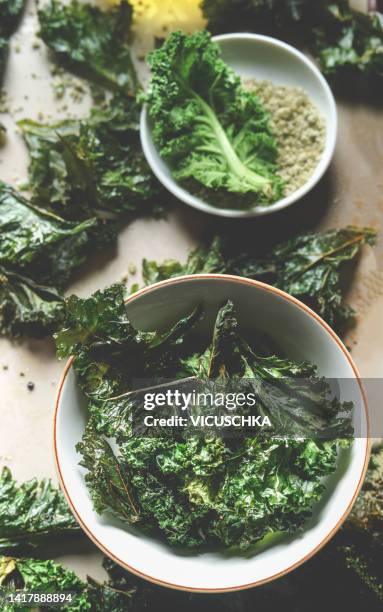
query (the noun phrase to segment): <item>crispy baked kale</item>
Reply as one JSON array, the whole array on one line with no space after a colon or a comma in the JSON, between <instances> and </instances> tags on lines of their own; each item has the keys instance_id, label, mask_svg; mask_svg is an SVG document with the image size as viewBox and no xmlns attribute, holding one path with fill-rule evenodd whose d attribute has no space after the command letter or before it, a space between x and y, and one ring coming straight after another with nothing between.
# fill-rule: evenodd
<instances>
[{"instance_id":1,"label":"crispy baked kale","mask_svg":"<svg viewBox=\"0 0 383 612\"><path fill-rule=\"evenodd\" d=\"M274 612L277 606L289 612L322 612L329 603L329 593L331 593L331 606L341 609L345 606L349 612L360 612L361 606L367 606L370 612L380 612L383 581L381 574L383 551L382 523L383 509L381 502L383 454L381 450L374 454L366 481L351 515L337 535L313 558L294 571L268 585L236 593L217 595L188 594L157 586L141 579L126 571L108 558L104 558L103 565L108 574L108 581L100 584L88 577L87 584L54 562L26 559L0 558L0 593L13 592L26 585L20 572L26 572L28 584L37 591L52 592L61 585L78 596L76 611L84 609L94 612L127 611L142 612L146 610L164 609L175 612L181 608L187 612L244 612L257 606L264 612ZM13 607L7 607L3 612L13 612ZM375 553L371 564L371 548Z\"/></svg>"},{"instance_id":2,"label":"crispy baked kale","mask_svg":"<svg viewBox=\"0 0 383 612\"><path fill-rule=\"evenodd\" d=\"M86 479L97 513L110 512L129 524L162 534L172 546L191 548L214 545L249 549L267 533L299 531L310 514L312 504L322 496L324 488L321 478L335 469L339 439L350 435L348 405L329 399L327 383L316 377L315 367L306 363L296 363L272 354L262 356L241 337L232 303L228 303L219 310L211 343L195 348L195 338L189 332L202 315L197 309L164 332L142 332L134 329L128 320L122 285L116 285L85 300L74 297L68 301L68 326L56 336L59 356L73 355L79 382L88 400L89 421L82 441L77 447L82 456L82 464L87 470ZM282 428L290 417L289 440L259 435L251 438L227 439L213 433L196 436L186 427L177 439L165 432L158 437L135 435L130 417L142 410L136 380L180 380L195 379L209 386L211 379L221 385L228 380L236 388L253 390L258 400L251 414L270 415L275 426ZM111 448L109 437L115 439L117 451ZM302 389L301 379L312 381Z\"/></svg>"},{"instance_id":3,"label":"crispy baked kale","mask_svg":"<svg viewBox=\"0 0 383 612\"><path fill-rule=\"evenodd\" d=\"M127 41L132 19L132 8L127 0L123 0L107 11L102 11L96 6L79 2L75 0L66 5L56 0L52 0L41 8L38 13L40 25L40 36L61 62L86 78L97 82L113 90L120 90L127 94L135 94L138 86L138 82Z\"/></svg>"},{"instance_id":4,"label":"crispy baked kale","mask_svg":"<svg viewBox=\"0 0 383 612\"><path fill-rule=\"evenodd\" d=\"M293 43L306 47L311 50L320 63L322 70L328 77L339 77L346 76L352 82L356 75L363 75L380 81L383 75L383 20L376 12L365 13L353 9L347 0L319 0L315 2L311 0L203 0L202 7L210 29L214 32L248 30L271 35L286 39Z\"/></svg>"},{"instance_id":5,"label":"crispy baked kale","mask_svg":"<svg viewBox=\"0 0 383 612\"><path fill-rule=\"evenodd\" d=\"M22 15L25 3L25 0L0 0L0 87L1 85L8 55L9 45L9 39L16 29L18 25Z\"/></svg>"},{"instance_id":6,"label":"crispy baked kale","mask_svg":"<svg viewBox=\"0 0 383 612\"><path fill-rule=\"evenodd\" d=\"M355 259L364 244L375 244L376 232L369 228L360 228L349 226L344 228L331 230L319 233L305 233L278 245L269 253L252 255L248 252L233 254L226 249L223 241L217 237L208 248L200 247L191 253L185 264L170 259L160 264L147 260L143 260L143 280L146 285L168 278L185 274L210 273L229 273L262 281L275 286L305 302L326 320L329 324L339 328L352 316L353 310L344 303L341 285L341 273L346 267L346 263Z\"/></svg>"},{"instance_id":7,"label":"crispy baked kale","mask_svg":"<svg viewBox=\"0 0 383 612\"><path fill-rule=\"evenodd\" d=\"M60 538L81 534L80 529L69 509L67 503L60 490L52 485L48 479L41 480L33 479L20 484L13 479L9 468L3 467L0 476L0 552L11 551L9 550L34 548L49 543L58 543Z\"/></svg>"},{"instance_id":8,"label":"crispy baked kale","mask_svg":"<svg viewBox=\"0 0 383 612\"><path fill-rule=\"evenodd\" d=\"M206 188L216 195L227 192L237 194L235 200L237 208L246 207L257 202L266 204L278 199L283 190L283 181L277 176L275 163L277 155L276 143L268 127L268 116L255 94L242 88L240 79L221 57L219 47L208 32L198 32L189 36L178 31L170 35L161 48L148 55L152 78L145 98L152 123L153 137L159 148L160 155L169 163L176 180L187 181L192 190Z\"/></svg>"},{"instance_id":9,"label":"crispy baked kale","mask_svg":"<svg viewBox=\"0 0 383 612\"><path fill-rule=\"evenodd\" d=\"M80 222L69 222L50 212L38 208L29 203L23 196L7 184L0 182L0 319L0 330L2 334L9 334L13 336L26 335L42 336L50 333L63 320L64 304L60 292L66 285L73 271L84 262L90 250L106 248L114 238L114 233L108 224L94 217Z\"/></svg>"},{"instance_id":10,"label":"crispy baked kale","mask_svg":"<svg viewBox=\"0 0 383 612\"><path fill-rule=\"evenodd\" d=\"M53 561L30 558L0 557L0 594L4 596L11 593L15 594L19 592L53 594L61 594L65 598L59 609L68 612L123 612L140 609L133 606L136 589L131 587L129 578L127 573L120 570L121 574L126 574L126 578L122 576L116 579L117 585L115 586L112 577L101 584L88 576L87 581L82 580L71 570ZM20 609L19 604L7 603L2 612L12 612ZM48 598L43 606L43 610L57 610L58 603L50 603ZM104 565L107 571L117 574L115 564L108 560ZM36 604L23 605L23 609L36 609Z\"/></svg>"},{"instance_id":11,"label":"crispy baked kale","mask_svg":"<svg viewBox=\"0 0 383 612\"><path fill-rule=\"evenodd\" d=\"M53 210L67 219L81 219L107 211L115 215L128 214L142 215L151 212L160 212L163 191L147 164L141 148L139 132L139 107L134 100L122 95L116 95L105 107L93 109L88 119L80 121L67 120L51 125L45 125L27 120L19 122L30 153L29 181L33 196L33 201L36 205Z\"/></svg>"}]
</instances>

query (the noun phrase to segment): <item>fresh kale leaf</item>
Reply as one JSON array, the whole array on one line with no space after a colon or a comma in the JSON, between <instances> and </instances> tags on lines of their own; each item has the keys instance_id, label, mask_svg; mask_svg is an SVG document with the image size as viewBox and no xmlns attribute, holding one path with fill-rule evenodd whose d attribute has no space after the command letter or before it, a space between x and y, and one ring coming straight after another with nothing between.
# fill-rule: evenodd
<instances>
[{"instance_id":1,"label":"fresh kale leaf","mask_svg":"<svg viewBox=\"0 0 383 612\"><path fill-rule=\"evenodd\" d=\"M3 467L0 477L0 551L3 552L12 549L34 547L58 541L58 538L81 533L80 529L69 509L67 503L60 490L54 487L49 480L45 479L41 481L35 479L19 484L13 479L10 471L7 467Z\"/></svg>"},{"instance_id":2,"label":"fresh kale leaf","mask_svg":"<svg viewBox=\"0 0 383 612\"><path fill-rule=\"evenodd\" d=\"M27 120L19 122L30 153L29 180L33 195L33 202L40 207L51 209L67 219L81 219L107 211L117 215L125 213L136 214L159 213L163 197L163 190L149 168L141 148L139 130L139 107L135 100L122 95L115 95L105 107L93 109L89 117L83 121L67 120L51 125L45 125Z\"/></svg>"},{"instance_id":3,"label":"fresh kale leaf","mask_svg":"<svg viewBox=\"0 0 383 612\"><path fill-rule=\"evenodd\" d=\"M152 126L154 140L158 146L160 154L170 165L176 179L189 182L193 188L205 187L217 193L234 193L244 197L236 197L237 207L249 206L249 197L253 205L257 201L265 204L277 200L283 190L283 184L276 172L276 144L268 126L268 116L253 92L244 91L240 79L222 60L218 44L212 42L209 32L199 32L188 36L179 31L171 34L162 47L149 55L152 79L145 97Z\"/></svg>"},{"instance_id":4,"label":"fresh kale leaf","mask_svg":"<svg viewBox=\"0 0 383 612\"><path fill-rule=\"evenodd\" d=\"M48 4L43 6L38 13L40 25L40 36L43 40L62 62L82 76L100 83L109 89L113 90L117 89L129 94L135 94L138 87L138 81L130 54L127 38L132 23L132 8L127 0L123 0L107 11L102 11L97 7L74 0L66 6L56 0L51 0Z\"/></svg>"},{"instance_id":5,"label":"fresh kale leaf","mask_svg":"<svg viewBox=\"0 0 383 612\"><path fill-rule=\"evenodd\" d=\"M134 329L128 319L122 285L116 285L85 300L73 297L68 302L68 323L66 329L56 335L59 356L66 357L72 354L79 382L88 400L89 420L83 439L77 448L82 455L82 464L87 470L86 480L97 512L110 512L129 524L161 533L172 545L193 548L205 545L237 546L248 550L269 531L295 532L301 528L310 512L312 504L322 496L324 488L321 478L335 469L339 439L349 435L349 407L330 398L327 383L317 377L314 365L290 361L272 354L262 356L240 336L237 318L230 301L218 313L211 343L196 348L196 339L189 331L202 314L197 310L182 319L165 332L143 332ZM290 413L291 435L288 441L260 435L254 438L228 439L213 434L196 437L186 427L179 440L166 434L156 437L134 435L131 417L141 409L138 381L175 380L198 376L202 384L231 381L243 390L253 390L258 398L254 414L269 414L280 425ZM311 381L311 385L302 385L302 378ZM113 438L116 445L110 446L109 438Z\"/></svg>"},{"instance_id":6,"label":"fresh kale leaf","mask_svg":"<svg viewBox=\"0 0 383 612\"><path fill-rule=\"evenodd\" d=\"M214 239L210 247L199 247L191 253L185 265L172 259L159 264L154 261L143 260L143 280L146 285L168 278L185 274L210 273L228 273L259 280L277 287L306 303L317 312L331 325L340 328L353 314L352 309L344 304L342 286L342 273L346 268L346 263L355 259L364 244L375 244L376 232L369 228L348 227L317 233L302 234L275 247L270 253L253 255L248 252L232 254L225 246L224 241L218 238Z\"/></svg>"}]
</instances>

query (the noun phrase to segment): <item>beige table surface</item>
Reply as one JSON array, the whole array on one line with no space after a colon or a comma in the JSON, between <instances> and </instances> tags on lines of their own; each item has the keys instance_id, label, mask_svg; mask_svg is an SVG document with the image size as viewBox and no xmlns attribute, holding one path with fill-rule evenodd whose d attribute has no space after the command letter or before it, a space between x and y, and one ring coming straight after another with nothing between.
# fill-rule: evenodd
<instances>
[{"instance_id":1,"label":"beige table surface","mask_svg":"<svg viewBox=\"0 0 383 612\"><path fill-rule=\"evenodd\" d=\"M321 184L304 202L282 214L243 225L229 221L223 224L225 230L232 232L234 239L244 231L264 235L266 231L282 235L284 228L312 227L323 228L349 224L370 225L382 231L383 198L383 105L380 109L366 103L341 101L339 105L340 120L339 141L331 169ZM63 364L56 360L53 343L49 341L28 341L14 344L4 338L0 342L0 392L1 414L0 443L0 465L8 464L18 479L49 476L56 480L52 449L52 416L54 399ZM0 120L8 128L8 142L0 151L0 178L16 186L26 181L28 156L15 122L20 118L49 119L86 115L89 105L88 95L79 103L72 102L70 86L62 101L55 98L46 50L42 44L35 49L37 23L33 1L29 0L23 23L13 39L5 86L8 95L9 113L0 114ZM189 251L217 223L215 218L205 216L180 204L163 220L135 220L121 233L116 252L99 255L78 273L69 290L83 297L125 276L131 261L138 266L143 257L160 260L170 257L184 259ZM362 374L367 377L383 376L383 240L375 249L365 248L349 293L349 300L359 312L358 323L347 339ZM203 25L196 0L184 0L178 3L167 0L139 2L148 7L144 14L138 13L133 42L139 72L145 81L145 69L141 57L153 43L153 35L164 36L163 24L167 23L173 29L180 27L190 31ZM100 556L93 546L85 544L58 557L84 577L87 573L101 578ZM27 389L28 380L36 383L33 392ZM130 281L140 281L138 273Z\"/></svg>"}]
</instances>

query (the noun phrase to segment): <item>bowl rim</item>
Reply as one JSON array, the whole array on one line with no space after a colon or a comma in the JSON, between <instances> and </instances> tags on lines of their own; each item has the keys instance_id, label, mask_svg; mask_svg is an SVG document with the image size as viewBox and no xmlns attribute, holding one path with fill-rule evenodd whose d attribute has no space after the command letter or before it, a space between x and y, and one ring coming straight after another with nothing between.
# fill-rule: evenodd
<instances>
[{"instance_id":1,"label":"bowl rim","mask_svg":"<svg viewBox=\"0 0 383 612\"><path fill-rule=\"evenodd\" d=\"M360 389L366 421L366 441L364 461L358 484L348 505L342 516L336 524L320 542L309 552L299 560L286 568L266 578L242 585L220 588L203 588L184 586L158 579L136 569L117 557L103 544L96 537L78 512L65 483L60 464L57 440L57 420L62 391L75 357L70 357L65 366L61 376L54 404L53 423L53 449L56 471L61 489L75 518L90 540L106 555L129 572L154 584L175 590L196 593L223 593L234 592L261 586L286 575L310 559L328 543L340 528L350 513L363 484L368 468L371 452L370 422L368 406L366 395L361 379L360 373L353 359L345 345L332 328L314 311L301 301L287 293L263 282L234 275L216 274L190 274L164 280L142 288L125 299L125 305L138 299L143 295L153 292L160 288L176 284L198 280L225 280L240 284L246 284L274 294L285 299L307 313L318 322L337 344L350 365Z\"/></svg>"},{"instance_id":2,"label":"bowl rim","mask_svg":"<svg viewBox=\"0 0 383 612\"><path fill-rule=\"evenodd\" d=\"M256 206L250 209L240 210L215 207L189 192L184 188L171 176L166 176L157 163L150 149L150 143L158 154L150 131L147 104L143 105L140 118L140 139L145 157L152 171L164 187L179 200L196 209L209 214L229 218L251 218L268 215L282 210L299 201L313 189L322 178L327 170L334 156L338 133L338 112L334 96L326 79L312 60L295 47L276 38L259 34L238 32L213 36L212 41L219 42L227 40L251 40L255 42L263 42L283 50L287 54L293 55L311 71L320 85L330 109L329 118L324 117L327 131L326 143L320 159L308 180L298 189L289 195L285 196L276 202L267 206ZM328 128L330 123L334 124L331 133Z\"/></svg>"}]
</instances>

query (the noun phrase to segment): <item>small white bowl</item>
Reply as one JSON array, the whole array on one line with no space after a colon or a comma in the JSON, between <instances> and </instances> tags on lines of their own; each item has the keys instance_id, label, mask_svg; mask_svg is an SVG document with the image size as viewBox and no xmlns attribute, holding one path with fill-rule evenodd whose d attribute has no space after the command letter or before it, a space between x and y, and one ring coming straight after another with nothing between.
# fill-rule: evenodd
<instances>
[{"instance_id":1,"label":"small white bowl","mask_svg":"<svg viewBox=\"0 0 383 612\"><path fill-rule=\"evenodd\" d=\"M302 88L316 105L325 121L326 129L325 147L318 165L309 179L303 186L293 193L268 206L258 206L245 210L217 208L185 190L174 178L170 168L160 156L153 141L147 107L142 108L140 129L142 146L146 158L153 172L161 183L178 199L201 211L224 217L242 218L266 215L283 209L299 200L315 186L327 170L334 153L337 136L337 110L333 95L326 81L314 63L295 48L277 39L255 34L240 33L216 36L212 39L220 45L224 61L242 77L270 81L276 84Z\"/></svg>"},{"instance_id":2,"label":"small white bowl","mask_svg":"<svg viewBox=\"0 0 383 612\"><path fill-rule=\"evenodd\" d=\"M210 552L182 555L160 540L128 527L110 516L100 516L94 511L84 478L86 471L79 466L80 457L74 447L81 439L87 419L87 411L70 360L65 369L57 395L54 419L54 444L55 460L62 489L76 518L85 532L103 552L128 570L157 584L181 590L204 592L221 592L238 590L260 585L286 574L316 553L334 534L348 515L362 484L369 461L368 416L358 372L346 348L328 325L306 306L294 298L275 288L255 281L233 276L217 275L197 275L171 279L143 289L127 299L128 316L136 327L144 330L165 329L198 304L203 303L206 317L197 332L211 338L211 330L218 307L229 298L234 301L241 327L248 337L256 330L266 332L287 355L298 360L307 359L317 364L322 375L339 379L340 398L351 400L360 408L354 414L355 425L357 420L359 437L355 439L350 449L341 452L337 470L326 482L326 491L323 498L313 509L313 517L307 521L303 533L279 539L273 545L263 546L252 556L237 556L222 552Z\"/></svg>"}]
</instances>

